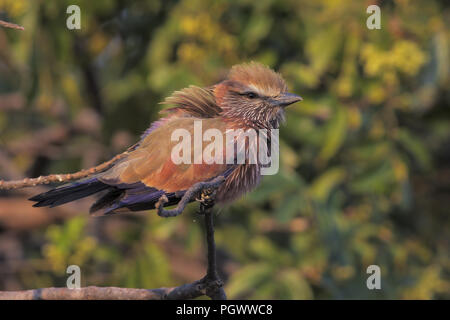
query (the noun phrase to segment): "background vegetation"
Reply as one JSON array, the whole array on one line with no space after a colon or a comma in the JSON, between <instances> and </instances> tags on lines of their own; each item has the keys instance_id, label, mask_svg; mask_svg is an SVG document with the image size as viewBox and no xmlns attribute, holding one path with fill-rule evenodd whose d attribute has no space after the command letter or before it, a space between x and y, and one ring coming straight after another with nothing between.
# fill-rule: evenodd
<instances>
[{"instance_id":1,"label":"background vegetation","mask_svg":"<svg viewBox=\"0 0 450 320\"><path fill-rule=\"evenodd\" d=\"M374 299L420 299L449 298L450 116L449 104L450 13L444 1L411 1L239 0L126 1L114 0L88 1L0 0L0 19L24 25L25 31L0 28L0 178L9 179L75 171L100 163L134 143L163 107L157 103L174 90L193 84L207 86L219 80L231 65L255 59L282 72L292 91L303 96L305 101L288 109L287 124L281 131L281 169L278 175L266 177L258 189L230 207L220 209L216 217L219 262L230 298L323 299L369 298ZM26 198L46 188L0 193L0 290L13 290L65 285L67 265L78 264L82 271L82 285L146 287L175 286L201 277L205 269L203 226L194 206L177 219L161 219L153 212L89 219L87 201L52 209L34 209ZM82 30L72 32L66 28L66 7L72 3L81 6ZM382 269L382 291L366 289L366 268L373 263ZM382 30L367 30L367 5L375 3L381 6Z\"/></svg>"}]
</instances>

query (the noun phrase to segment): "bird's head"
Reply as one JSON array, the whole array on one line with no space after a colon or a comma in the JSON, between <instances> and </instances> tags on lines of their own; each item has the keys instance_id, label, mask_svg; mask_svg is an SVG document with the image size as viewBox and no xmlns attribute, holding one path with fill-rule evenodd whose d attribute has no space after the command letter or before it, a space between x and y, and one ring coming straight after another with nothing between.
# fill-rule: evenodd
<instances>
[{"instance_id":1,"label":"bird's head","mask_svg":"<svg viewBox=\"0 0 450 320\"><path fill-rule=\"evenodd\" d=\"M215 101L222 110L221 115L226 119L236 122L245 122L245 124L253 127L266 128L278 128L279 124L284 118L284 108L289 105L302 100L300 96L288 92L286 84L281 75L277 73L269 68L257 63L252 63L237 65L232 68L226 79L218 84L214 88Z\"/></svg>"}]
</instances>

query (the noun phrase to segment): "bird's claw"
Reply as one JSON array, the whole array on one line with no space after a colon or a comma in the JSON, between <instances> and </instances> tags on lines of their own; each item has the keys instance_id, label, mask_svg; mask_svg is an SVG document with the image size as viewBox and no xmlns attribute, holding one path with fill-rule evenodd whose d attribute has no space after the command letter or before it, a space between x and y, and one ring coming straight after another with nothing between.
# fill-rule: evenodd
<instances>
[{"instance_id":1,"label":"bird's claw","mask_svg":"<svg viewBox=\"0 0 450 320\"><path fill-rule=\"evenodd\" d=\"M213 206L214 204L215 197L217 190L216 188L206 188L201 191L199 199L198 197L196 197L196 201L201 203L205 208L209 208Z\"/></svg>"}]
</instances>

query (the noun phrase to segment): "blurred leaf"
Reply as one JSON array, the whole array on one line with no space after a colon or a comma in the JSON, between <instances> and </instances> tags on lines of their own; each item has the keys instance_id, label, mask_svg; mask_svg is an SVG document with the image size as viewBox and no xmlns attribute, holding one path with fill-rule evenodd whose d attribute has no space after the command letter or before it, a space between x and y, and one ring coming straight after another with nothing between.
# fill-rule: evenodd
<instances>
[{"instance_id":1,"label":"blurred leaf","mask_svg":"<svg viewBox=\"0 0 450 320\"><path fill-rule=\"evenodd\" d=\"M311 185L308 192L311 197L315 200L320 201L325 201L329 196L333 188L334 188L345 179L346 172L341 168L332 168L329 169L316 179Z\"/></svg>"},{"instance_id":2,"label":"blurred leaf","mask_svg":"<svg viewBox=\"0 0 450 320\"><path fill-rule=\"evenodd\" d=\"M347 114L344 108L340 107L336 108L334 116L331 119L326 129L326 134L324 137L324 143L322 148L319 154L319 160L323 162L327 162L330 158L334 156L344 141L347 128L347 124L346 117L347 119Z\"/></svg>"},{"instance_id":3,"label":"blurred leaf","mask_svg":"<svg viewBox=\"0 0 450 320\"><path fill-rule=\"evenodd\" d=\"M271 278L273 272L273 268L269 264L261 263L256 263L245 266L235 273L233 275L225 289L231 299L235 299L241 296L258 289L258 286L262 283Z\"/></svg>"}]
</instances>

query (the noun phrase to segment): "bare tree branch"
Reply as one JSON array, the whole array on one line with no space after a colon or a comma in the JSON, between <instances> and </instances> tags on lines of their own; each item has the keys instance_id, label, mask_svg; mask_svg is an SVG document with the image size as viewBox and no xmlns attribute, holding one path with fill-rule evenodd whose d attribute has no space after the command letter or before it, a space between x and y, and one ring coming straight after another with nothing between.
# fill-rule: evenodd
<instances>
[{"instance_id":1,"label":"bare tree branch","mask_svg":"<svg viewBox=\"0 0 450 320\"><path fill-rule=\"evenodd\" d=\"M21 26L13 23L8 22L1 20L0 21L0 26L8 28L16 29L21 30L25 30L24 27Z\"/></svg>"},{"instance_id":2,"label":"bare tree branch","mask_svg":"<svg viewBox=\"0 0 450 320\"><path fill-rule=\"evenodd\" d=\"M95 167L88 169L82 170L78 172L69 174L53 174L46 176L41 176L37 178L26 178L21 180L17 180L11 181L0 180L0 190L3 189L5 190L16 189L27 187L32 187L38 185L53 183L60 183L83 178L96 173L106 170L116 162L126 156L135 146L131 146L127 151L117 155L110 160L103 163Z\"/></svg>"},{"instance_id":3,"label":"bare tree branch","mask_svg":"<svg viewBox=\"0 0 450 320\"><path fill-rule=\"evenodd\" d=\"M207 205L201 202L200 207L200 213L204 214L205 222L206 233L207 247L207 254L208 262L207 273L204 279L207 283L214 283L214 285L207 288L206 294L214 300L226 300L227 298L224 290L223 289L223 283L219 277L217 272L216 257L216 252L214 236L213 214L212 211L213 204Z\"/></svg>"},{"instance_id":4,"label":"bare tree branch","mask_svg":"<svg viewBox=\"0 0 450 320\"><path fill-rule=\"evenodd\" d=\"M208 295L209 289L217 285L213 282L208 282L205 280L200 280L189 284L185 284L178 287L153 289L140 289L112 287L101 287L91 286L78 289L58 288L47 288L19 291L0 291L0 300L176 300L193 299L204 295Z\"/></svg>"}]
</instances>

